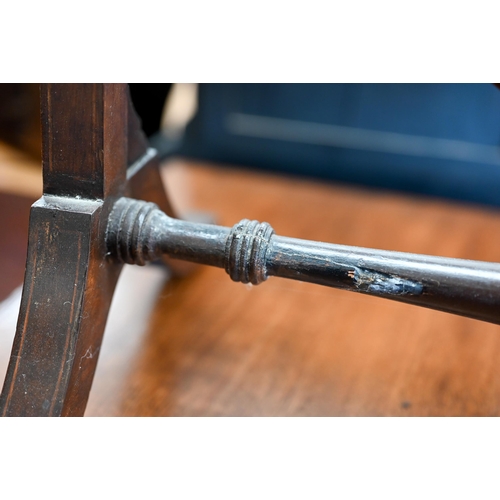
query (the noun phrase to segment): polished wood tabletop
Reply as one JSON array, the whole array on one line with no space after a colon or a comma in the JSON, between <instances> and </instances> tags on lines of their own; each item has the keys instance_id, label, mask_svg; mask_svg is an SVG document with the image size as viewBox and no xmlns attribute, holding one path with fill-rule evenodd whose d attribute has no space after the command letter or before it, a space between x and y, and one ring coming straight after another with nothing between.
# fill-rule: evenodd
<instances>
[{"instance_id":1,"label":"polished wood tabletop","mask_svg":"<svg viewBox=\"0 0 500 500\"><path fill-rule=\"evenodd\" d=\"M185 277L172 277L160 266L151 265L144 267L126 266L115 295L85 416L485 416L500 415L500 326L386 300L273 277L257 287L232 282L223 270L201 266ZM244 218L269 222L280 235L349 245L500 262L500 210L407 195L173 159L164 166L163 176L174 204L188 217L211 215L218 223L230 226ZM0 310L0 377L4 375L13 336L12 315ZM9 297L11 310L15 305L19 291Z\"/></svg>"}]
</instances>

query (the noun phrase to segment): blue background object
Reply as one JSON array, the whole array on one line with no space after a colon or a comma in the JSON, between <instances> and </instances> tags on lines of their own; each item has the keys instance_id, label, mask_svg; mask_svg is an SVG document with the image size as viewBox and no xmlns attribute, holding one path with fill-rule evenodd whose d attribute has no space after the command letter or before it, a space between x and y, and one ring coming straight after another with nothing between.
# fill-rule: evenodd
<instances>
[{"instance_id":1,"label":"blue background object","mask_svg":"<svg viewBox=\"0 0 500 500\"><path fill-rule=\"evenodd\" d=\"M197 113L187 129L180 154L221 162L301 175L500 206L500 91L491 84L201 84L199 90L199 107Z\"/></svg>"}]
</instances>

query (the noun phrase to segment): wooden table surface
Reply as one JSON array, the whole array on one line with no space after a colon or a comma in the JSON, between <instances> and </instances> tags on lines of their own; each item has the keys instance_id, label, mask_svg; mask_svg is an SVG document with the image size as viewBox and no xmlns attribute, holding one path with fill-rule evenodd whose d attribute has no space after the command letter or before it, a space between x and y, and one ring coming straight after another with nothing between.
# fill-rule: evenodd
<instances>
[{"instance_id":1,"label":"wooden table surface","mask_svg":"<svg viewBox=\"0 0 500 500\"><path fill-rule=\"evenodd\" d=\"M223 270L201 267L187 277L169 279L162 267L150 266L143 268L127 266L122 276L110 314L86 416L472 416L500 415L500 326L358 294L273 277L256 287L231 282ZM359 246L500 262L500 211L434 200L188 162L177 160L165 165L164 174L172 199L182 212L210 212L220 224L231 226L244 217L269 222L280 235ZM12 341L17 292L10 297L10 317L6 306L0 306L0 378L4 375Z\"/></svg>"}]
</instances>

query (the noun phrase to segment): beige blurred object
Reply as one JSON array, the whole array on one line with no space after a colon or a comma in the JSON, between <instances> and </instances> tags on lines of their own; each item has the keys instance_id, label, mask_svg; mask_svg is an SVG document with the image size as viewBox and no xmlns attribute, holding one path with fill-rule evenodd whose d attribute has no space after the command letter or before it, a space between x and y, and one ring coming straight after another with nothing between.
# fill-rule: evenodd
<instances>
[{"instance_id":1,"label":"beige blurred object","mask_svg":"<svg viewBox=\"0 0 500 500\"><path fill-rule=\"evenodd\" d=\"M168 137L176 140L181 138L185 130L187 124L196 113L198 105L198 84L194 83L174 83L166 101L161 123L162 133Z\"/></svg>"},{"instance_id":2,"label":"beige blurred object","mask_svg":"<svg viewBox=\"0 0 500 500\"><path fill-rule=\"evenodd\" d=\"M0 193L7 193L31 198L42 196L41 148L40 109L39 84L12 83L8 84L2 83L0 87Z\"/></svg>"},{"instance_id":3,"label":"beige blurred object","mask_svg":"<svg viewBox=\"0 0 500 500\"><path fill-rule=\"evenodd\" d=\"M37 161L31 156L5 143L0 141L0 192L20 195L30 197L39 197L42 193L42 179L41 160Z\"/></svg>"}]
</instances>

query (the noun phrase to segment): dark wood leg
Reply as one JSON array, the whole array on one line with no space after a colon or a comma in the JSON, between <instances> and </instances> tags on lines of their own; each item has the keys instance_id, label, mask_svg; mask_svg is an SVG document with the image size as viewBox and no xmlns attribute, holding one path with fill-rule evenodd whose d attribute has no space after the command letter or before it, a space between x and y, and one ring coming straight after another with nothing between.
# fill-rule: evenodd
<instances>
[{"instance_id":1,"label":"dark wood leg","mask_svg":"<svg viewBox=\"0 0 500 500\"><path fill-rule=\"evenodd\" d=\"M94 375L109 307L122 266L106 257L105 234L109 213L114 201L127 191L127 165L135 164L136 168L128 177L137 179L128 190L133 195L161 203L168 212L172 211L160 183L152 188L159 178L153 155L149 158L146 140L130 105L126 84L46 84L41 87L44 195L31 209L27 265L19 319L12 353L0 401L0 413L4 416L76 416L83 415Z\"/></svg>"}]
</instances>

